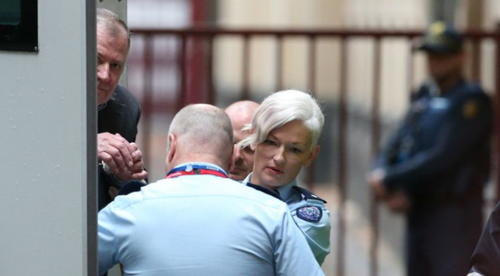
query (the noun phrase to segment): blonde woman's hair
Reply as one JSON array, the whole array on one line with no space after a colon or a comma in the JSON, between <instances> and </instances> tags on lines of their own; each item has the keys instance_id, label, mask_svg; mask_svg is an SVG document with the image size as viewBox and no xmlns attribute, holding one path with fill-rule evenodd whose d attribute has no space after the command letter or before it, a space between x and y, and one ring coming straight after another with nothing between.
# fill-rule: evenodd
<instances>
[{"instance_id":1,"label":"blonde woman's hair","mask_svg":"<svg viewBox=\"0 0 500 276\"><path fill-rule=\"evenodd\" d=\"M324 116L316 100L310 94L296 90L285 90L274 93L267 97L255 111L250 125L246 125L245 129L251 130L252 134L248 138L241 141L238 146L245 147L250 145L253 147L265 141L270 132L290 122L297 120L302 122L306 128L311 131L311 150L316 146L324 124Z\"/></svg>"}]
</instances>

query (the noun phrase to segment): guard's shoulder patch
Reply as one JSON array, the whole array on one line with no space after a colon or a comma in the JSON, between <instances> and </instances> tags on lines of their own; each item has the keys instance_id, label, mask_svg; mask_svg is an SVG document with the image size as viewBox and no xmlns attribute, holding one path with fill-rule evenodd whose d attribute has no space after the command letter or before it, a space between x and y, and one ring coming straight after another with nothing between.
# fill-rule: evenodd
<instances>
[{"instance_id":1,"label":"guard's shoulder patch","mask_svg":"<svg viewBox=\"0 0 500 276\"><path fill-rule=\"evenodd\" d=\"M464 105L463 104L462 112L463 116L468 119L476 117L479 110L478 109L478 104L476 100L472 99L467 101L466 101Z\"/></svg>"},{"instance_id":2,"label":"guard's shoulder patch","mask_svg":"<svg viewBox=\"0 0 500 276\"><path fill-rule=\"evenodd\" d=\"M323 203L327 203L327 201L326 201L308 190L304 188L298 186L294 186L293 189L297 191L304 196L306 200L309 199L314 199L322 201Z\"/></svg>"},{"instance_id":3,"label":"guard's shoulder patch","mask_svg":"<svg viewBox=\"0 0 500 276\"><path fill-rule=\"evenodd\" d=\"M318 222L321 220L323 213L321 208L316 206L303 206L305 207L298 208L296 211L296 215L303 220L310 222Z\"/></svg>"}]
</instances>

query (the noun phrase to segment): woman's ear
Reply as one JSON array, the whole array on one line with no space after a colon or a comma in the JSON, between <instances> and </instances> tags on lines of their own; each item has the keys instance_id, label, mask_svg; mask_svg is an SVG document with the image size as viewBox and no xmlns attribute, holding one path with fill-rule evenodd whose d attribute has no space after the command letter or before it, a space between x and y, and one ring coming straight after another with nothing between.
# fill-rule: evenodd
<instances>
[{"instance_id":1,"label":"woman's ear","mask_svg":"<svg viewBox=\"0 0 500 276\"><path fill-rule=\"evenodd\" d=\"M310 154L304 166L307 167L311 164L319 153L320 147L319 145L316 145L310 153Z\"/></svg>"}]
</instances>

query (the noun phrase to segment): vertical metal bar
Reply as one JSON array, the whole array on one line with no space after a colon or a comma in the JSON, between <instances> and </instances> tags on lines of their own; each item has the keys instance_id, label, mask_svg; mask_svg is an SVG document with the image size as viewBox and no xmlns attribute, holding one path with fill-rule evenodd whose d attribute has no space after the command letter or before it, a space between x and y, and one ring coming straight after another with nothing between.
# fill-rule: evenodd
<instances>
[{"instance_id":1,"label":"vertical metal bar","mask_svg":"<svg viewBox=\"0 0 500 276\"><path fill-rule=\"evenodd\" d=\"M346 192L346 152L347 110L346 106L347 96L347 43L348 42L346 38L342 36L341 53L341 81L339 99L339 143L337 148L339 156L338 178L339 194L339 208L338 235L337 241L338 245L337 252L337 271L336 276L344 276L345 246L345 210L346 206L345 205L347 193Z\"/></svg>"},{"instance_id":2,"label":"vertical metal bar","mask_svg":"<svg viewBox=\"0 0 500 276\"><path fill-rule=\"evenodd\" d=\"M309 37L309 46L308 50L309 60L308 58L309 63L308 68L309 68L308 81L307 79L308 86L312 95L315 96L316 90L316 80L315 82L316 74L316 59L317 55L316 46L316 41L317 36L312 35L310 36Z\"/></svg>"},{"instance_id":3,"label":"vertical metal bar","mask_svg":"<svg viewBox=\"0 0 500 276\"><path fill-rule=\"evenodd\" d=\"M276 87L275 91L279 91L282 89L283 85L283 39L281 35L277 35L276 38L277 45L276 46L276 81L277 79Z\"/></svg>"},{"instance_id":4,"label":"vertical metal bar","mask_svg":"<svg viewBox=\"0 0 500 276\"><path fill-rule=\"evenodd\" d=\"M186 86L185 100L184 105L203 102L207 101L207 88L203 85L207 82L202 78L206 77L204 70L206 65L205 55L204 54L206 49L203 44L204 40L201 35L194 34L189 36L189 42L187 50L187 56L185 68L186 69L184 73L187 81Z\"/></svg>"},{"instance_id":5,"label":"vertical metal bar","mask_svg":"<svg viewBox=\"0 0 500 276\"><path fill-rule=\"evenodd\" d=\"M207 57L206 71L207 73L206 77L207 79L207 85L208 97L207 101L211 104L216 105L216 99L217 101L216 94L214 88L213 64L213 54L214 56L213 48L213 44L214 36L211 35L207 37L207 44L208 42L207 51L207 55L203 55Z\"/></svg>"},{"instance_id":6,"label":"vertical metal bar","mask_svg":"<svg viewBox=\"0 0 500 276\"><path fill-rule=\"evenodd\" d=\"M496 153L496 160L493 161L497 163L496 174L497 172L496 179L496 191L497 197L495 202L498 202L500 199L500 135L497 134L500 129L500 78L497 76L495 83L495 93L494 97L495 103L495 119L496 123L495 128L497 132L495 144L496 148L494 149ZM496 55L495 74L496 76L500 75L500 24L497 24L496 29L496 35L495 39L496 49Z\"/></svg>"},{"instance_id":7,"label":"vertical metal bar","mask_svg":"<svg viewBox=\"0 0 500 276\"><path fill-rule=\"evenodd\" d=\"M243 61L242 67L243 65L242 72L242 99L249 99L249 71L250 65L249 58L250 54L249 43L249 37L248 35L244 35L243 40Z\"/></svg>"},{"instance_id":8,"label":"vertical metal bar","mask_svg":"<svg viewBox=\"0 0 500 276\"><path fill-rule=\"evenodd\" d=\"M381 42L379 37L377 37L374 42L374 57L373 68L374 72L373 83L372 104L371 115L372 122L371 131L371 153L373 158L378 150L380 139L380 89L381 67ZM370 219L371 229L369 254L370 258L370 276L377 276L378 272L378 257L377 253L378 249L379 219L379 206L374 194L370 190L371 194L370 201Z\"/></svg>"},{"instance_id":9,"label":"vertical metal bar","mask_svg":"<svg viewBox=\"0 0 500 276\"><path fill-rule=\"evenodd\" d=\"M86 204L81 220L86 225L86 229L82 229L86 235L81 237L85 251L83 254L83 268L87 270L82 275L92 276L98 274L98 260L97 256L98 252L97 236L98 190L98 182L97 159L96 155L97 151L97 129L98 122L97 99L97 86L96 67L97 53L95 45L97 44L96 37L96 1L89 1L86 6L85 11L86 36L87 44L85 48L86 54L86 107L86 123L84 131L86 132L86 178L87 184L83 191L85 198L84 204ZM5 267L1 270L5 271Z\"/></svg>"},{"instance_id":10,"label":"vertical metal bar","mask_svg":"<svg viewBox=\"0 0 500 276\"><path fill-rule=\"evenodd\" d=\"M154 49L152 41L153 40L152 36L148 34L144 36L144 77L144 81L143 86L144 96L142 108L142 121L141 119L142 127L143 139L144 141L142 150L144 158L144 162L146 166L150 164L151 156L151 146L150 148L151 140L151 115L153 111L152 87L153 77L152 73L153 61Z\"/></svg>"},{"instance_id":11,"label":"vertical metal bar","mask_svg":"<svg viewBox=\"0 0 500 276\"><path fill-rule=\"evenodd\" d=\"M187 1L191 8L191 20L194 24L198 24L207 22L209 20L208 16L208 12L209 10L207 6L209 6L209 1L204 1L190 0L188 1Z\"/></svg>"},{"instance_id":12,"label":"vertical metal bar","mask_svg":"<svg viewBox=\"0 0 500 276\"><path fill-rule=\"evenodd\" d=\"M407 77L407 84L406 89L411 93L412 89L413 91L413 86L415 82L414 77L414 63L413 44L413 39L412 37L408 37L408 52L407 61L408 67L407 74L406 79Z\"/></svg>"},{"instance_id":13,"label":"vertical metal bar","mask_svg":"<svg viewBox=\"0 0 500 276\"><path fill-rule=\"evenodd\" d=\"M480 71L481 61L480 40L476 39L475 38L472 42L472 80L479 83L481 82L481 76Z\"/></svg>"},{"instance_id":14,"label":"vertical metal bar","mask_svg":"<svg viewBox=\"0 0 500 276\"><path fill-rule=\"evenodd\" d=\"M187 92L187 73L186 75L187 67L187 37L184 35L180 35L181 44L181 48L179 52L178 60L179 64L178 65L180 76L180 89L178 93L177 104L176 108L178 112L183 107L186 102Z\"/></svg>"},{"instance_id":15,"label":"vertical metal bar","mask_svg":"<svg viewBox=\"0 0 500 276\"><path fill-rule=\"evenodd\" d=\"M316 36L309 36L308 51L308 72L309 72L307 81L309 90L312 96L315 97L316 87L315 79L316 75ZM306 172L306 187L312 191L315 180L315 164L309 166Z\"/></svg>"}]
</instances>

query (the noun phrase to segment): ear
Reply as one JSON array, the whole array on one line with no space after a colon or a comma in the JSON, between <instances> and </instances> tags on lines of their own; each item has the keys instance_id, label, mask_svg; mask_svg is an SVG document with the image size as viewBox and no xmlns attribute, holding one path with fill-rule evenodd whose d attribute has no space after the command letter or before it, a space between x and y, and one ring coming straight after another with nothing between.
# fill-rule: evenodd
<instances>
[{"instance_id":1,"label":"ear","mask_svg":"<svg viewBox=\"0 0 500 276\"><path fill-rule=\"evenodd\" d=\"M227 170L231 170L234 163L233 161L235 152L235 148L237 147L237 144L233 144L233 146L231 148L231 154L229 155L229 159L227 163Z\"/></svg>"},{"instance_id":2,"label":"ear","mask_svg":"<svg viewBox=\"0 0 500 276\"><path fill-rule=\"evenodd\" d=\"M175 156L176 152L176 136L173 134L169 134L168 138L169 144L167 155L166 163L168 164L168 163L172 162L172 161Z\"/></svg>"},{"instance_id":3,"label":"ear","mask_svg":"<svg viewBox=\"0 0 500 276\"><path fill-rule=\"evenodd\" d=\"M319 145L316 145L310 153L309 157L308 157L304 166L307 167L311 164L319 153L320 147Z\"/></svg>"}]
</instances>

